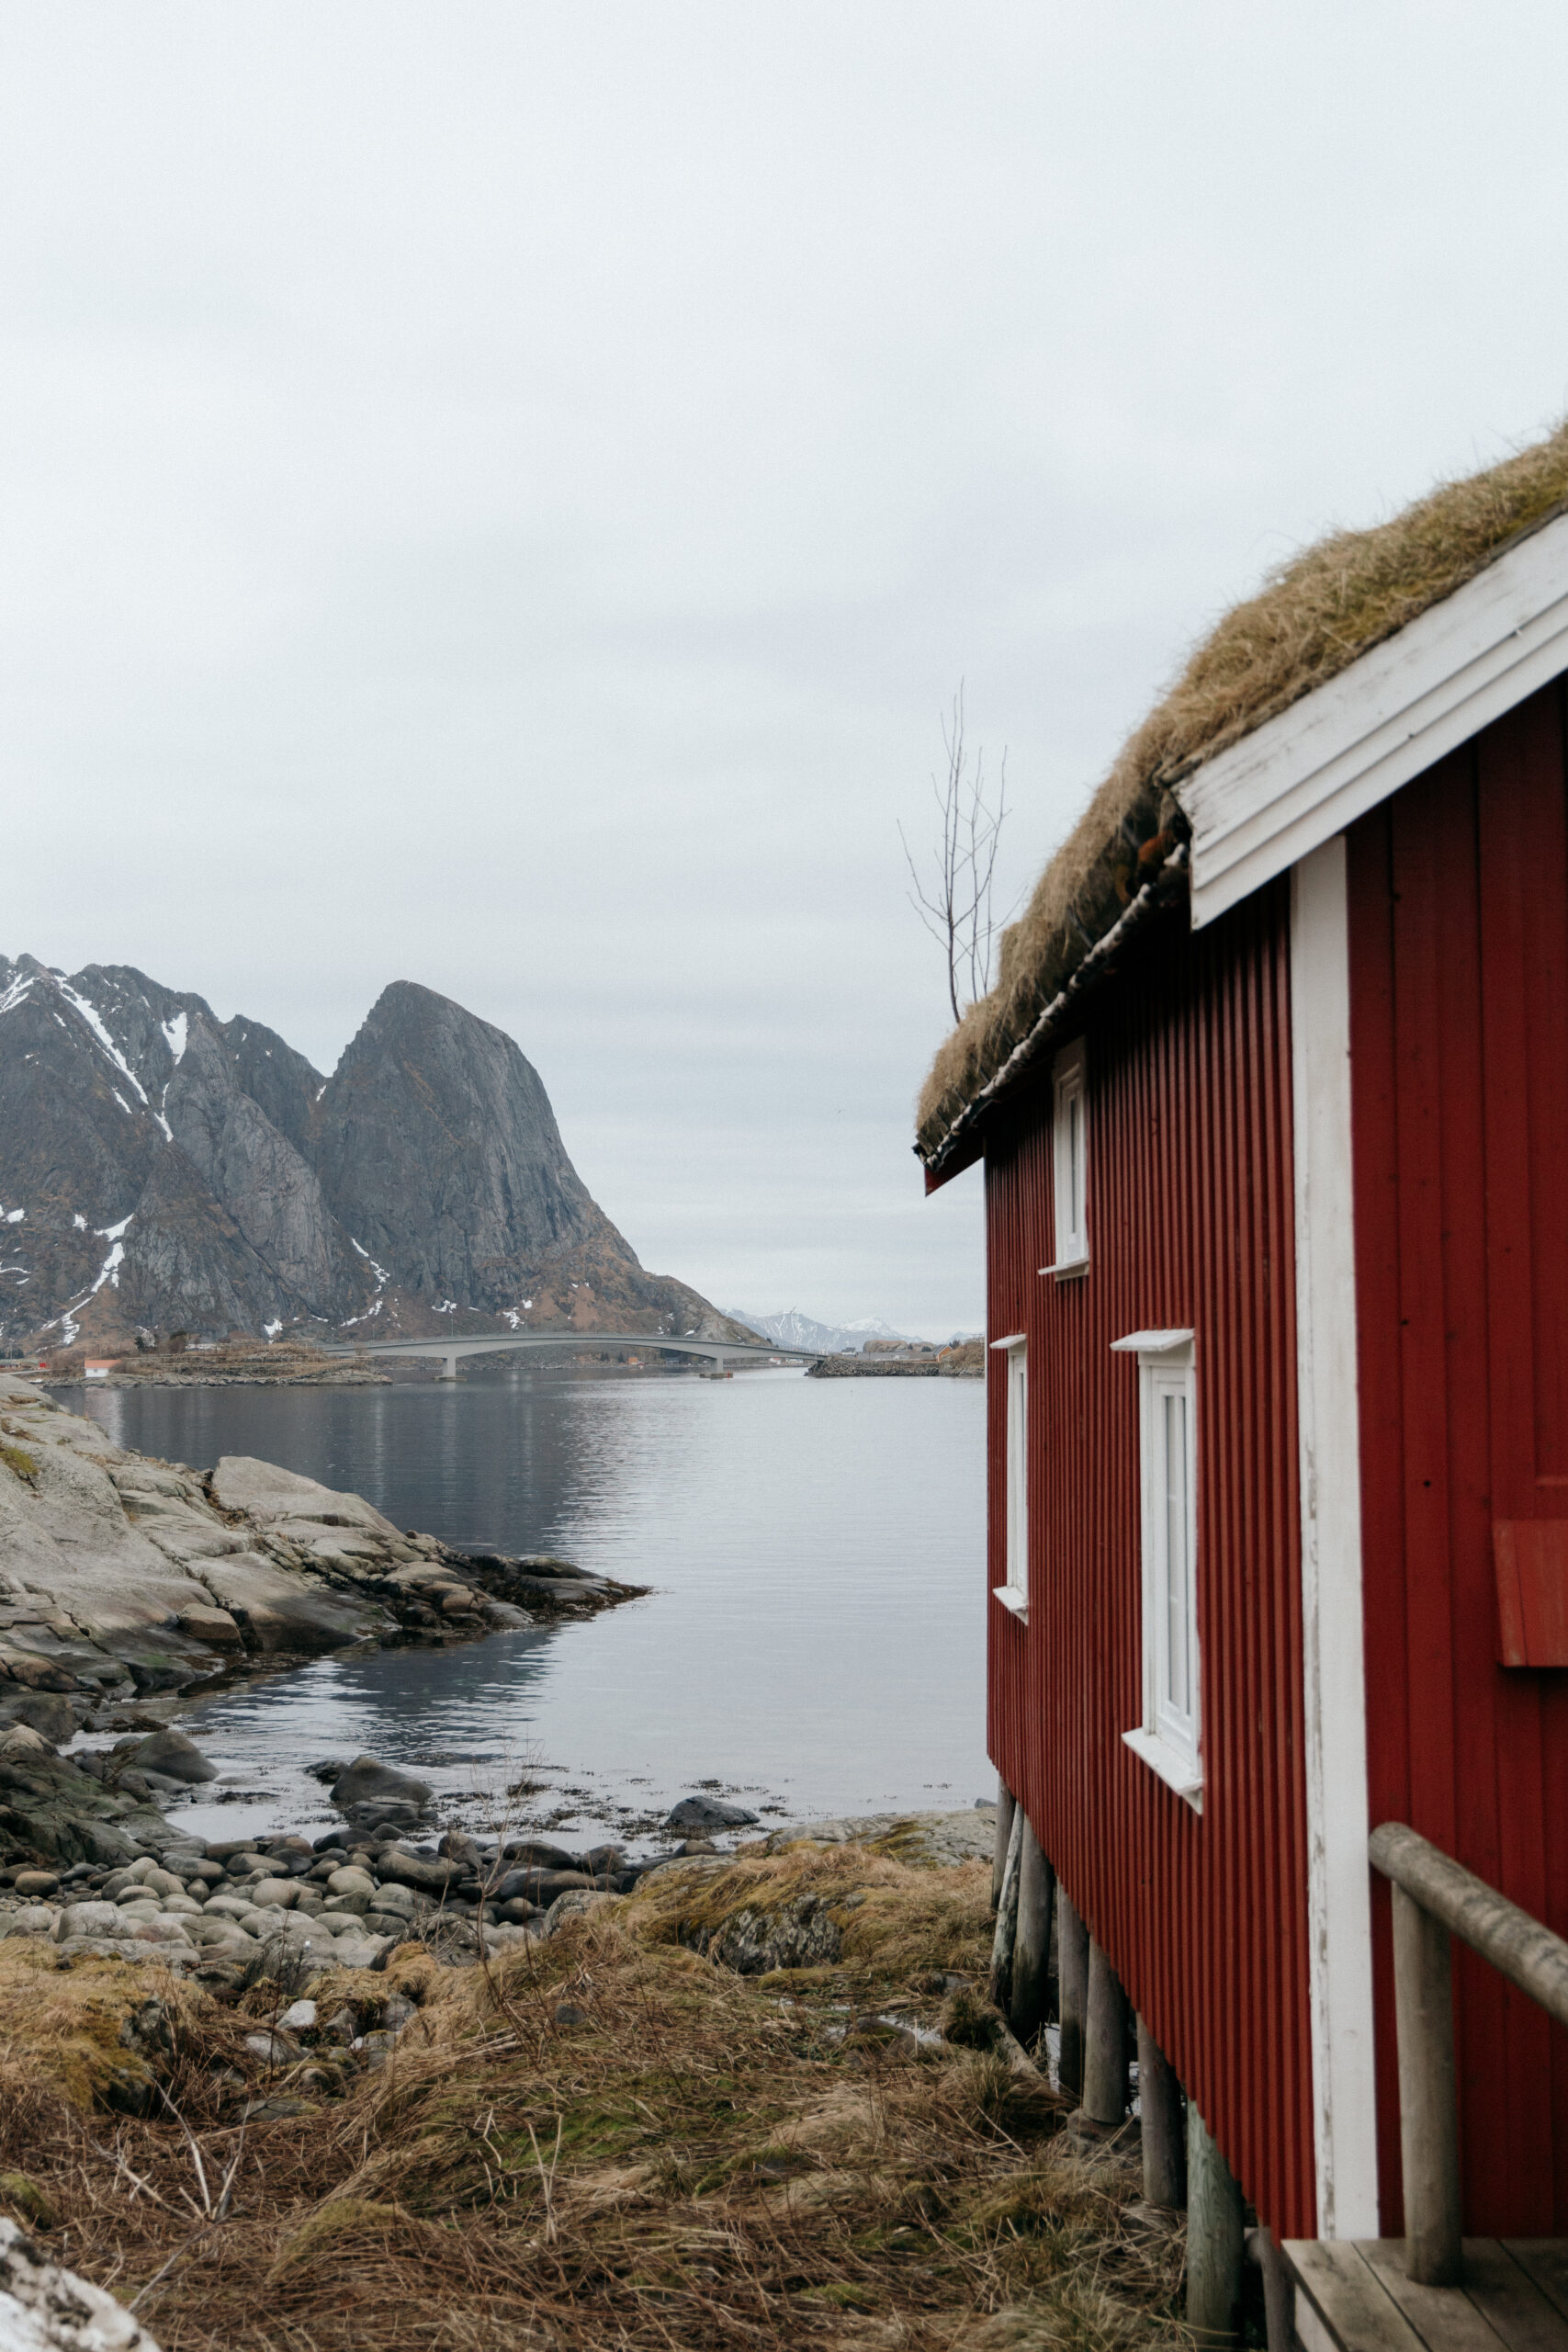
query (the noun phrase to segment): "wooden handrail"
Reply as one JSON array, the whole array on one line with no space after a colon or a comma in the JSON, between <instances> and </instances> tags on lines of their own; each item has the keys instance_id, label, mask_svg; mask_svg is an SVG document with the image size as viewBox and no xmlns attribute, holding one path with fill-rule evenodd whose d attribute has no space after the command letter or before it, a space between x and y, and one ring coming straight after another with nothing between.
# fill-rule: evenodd
<instances>
[{"instance_id":1,"label":"wooden handrail","mask_svg":"<svg viewBox=\"0 0 1568 2352\"><path fill-rule=\"evenodd\" d=\"M1370 1843L1374 1866L1556 2018L1568 2027L1568 1943L1408 1826L1389 1822L1373 1832Z\"/></svg>"},{"instance_id":2,"label":"wooden handrail","mask_svg":"<svg viewBox=\"0 0 1568 2352\"><path fill-rule=\"evenodd\" d=\"M1371 1835L1370 1860L1392 1883L1403 2174L1409 2276L1434 2287L1458 2284L1462 2264L1450 1936L1455 1934L1562 2023L1568 2025L1568 1943L1404 1824L1386 1823Z\"/></svg>"}]
</instances>

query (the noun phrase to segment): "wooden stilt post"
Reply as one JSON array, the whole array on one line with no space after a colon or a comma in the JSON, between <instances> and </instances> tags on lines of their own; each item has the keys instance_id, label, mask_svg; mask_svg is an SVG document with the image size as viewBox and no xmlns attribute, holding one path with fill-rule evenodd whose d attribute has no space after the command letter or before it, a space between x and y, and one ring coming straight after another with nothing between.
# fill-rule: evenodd
<instances>
[{"instance_id":1,"label":"wooden stilt post","mask_svg":"<svg viewBox=\"0 0 1568 2352\"><path fill-rule=\"evenodd\" d=\"M1081 2098L1084 2079L1084 2040L1088 1994L1089 1942L1086 1926L1058 1881L1057 1893L1060 2034L1058 2073L1059 2088L1074 2098Z\"/></svg>"},{"instance_id":2,"label":"wooden stilt post","mask_svg":"<svg viewBox=\"0 0 1568 2352\"><path fill-rule=\"evenodd\" d=\"M1244 2209L1240 2191L1221 2152L1203 2123L1194 2100L1189 2099L1187 2112L1188 2222L1186 2315L1188 2325L1213 2340L1235 2338L1235 2315L1240 2298L1244 2242Z\"/></svg>"},{"instance_id":3,"label":"wooden stilt post","mask_svg":"<svg viewBox=\"0 0 1568 2352\"><path fill-rule=\"evenodd\" d=\"M1024 1817L1021 1839L1017 1928L1009 2018L1012 2031L1026 2048L1032 2046L1046 2018L1052 1906L1055 1875L1053 1867L1042 1852L1032 1826Z\"/></svg>"},{"instance_id":4,"label":"wooden stilt post","mask_svg":"<svg viewBox=\"0 0 1568 2352\"><path fill-rule=\"evenodd\" d=\"M1008 1848L1011 1834L1016 1800L998 1774L997 1809L990 1907L994 1916L999 1905Z\"/></svg>"},{"instance_id":5,"label":"wooden stilt post","mask_svg":"<svg viewBox=\"0 0 1568 2352\"><path fill-rule=\"evenodd\" d=\"M1408 2273L1413 2281L1435 2287L1458 2285L1462 2273L1461 2210L1458 2139L1450 1934L1447 1927L1396 1883L1392 1890L1393 1930L1404 2213Z\"/></svg>"},{"instance_id":6,"label":"wooden stilt post","mask_svg":"<svg viewBox=\"0 0 1568 2352\"><path fill-rule=\"evenodd\" d=\"M1263 2278L1268 2352L1292 2352L1295 2342L1293 2321L1294 2288L1280 2251L1269 2230L1260 2225L1256 2233L1257 2251Z\"/></svg>"},{"instance_id":7,"label":"wooden stilt post","mask_svg":"<svg viewBox=\"0 0 1568 2352\"><path fill-rule=\"evenodd\" d=\"M1021 1850L1024 1818L1021 1806L1014 1810L994 1932L989 1988L991 2001L1006 2015L1010 2011L1019 1906Z\"/></svg>"},{"instance_id":8,"label":"wooden stilt post","mask_svg":"<svg viewBox=\"0 0 1568 2352\"><path fill-rule=\"evenodd\" d=\"M1091 1938L1089 1951L1082 2103L1083 2112L1092 2122L1118 2128L1124 2121L1128 2108L1127 2040L1128 2008L1124 1992L1102 1949Z\"/></svg>"},{"instance_id":9,"label":"wooden stilt post","mask_svg":"<svg viewBox=\"0 0 1568 2352\"><path fill-rule=\"evenodd\" d=\"M1186 2132L1180 2088L1173 2071L1141 2017L1137 2028L1141 2136L1145 2202L1158 2209L1179 2211L1186 2207Z\"/></svg>"}]
</instances>

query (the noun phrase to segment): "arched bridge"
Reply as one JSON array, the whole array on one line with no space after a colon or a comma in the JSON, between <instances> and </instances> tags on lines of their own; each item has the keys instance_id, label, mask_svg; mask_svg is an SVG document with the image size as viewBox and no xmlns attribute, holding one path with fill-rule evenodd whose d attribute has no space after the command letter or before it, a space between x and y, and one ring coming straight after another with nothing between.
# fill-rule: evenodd
<instances>
[{"instance_id":1,"label":"arched bridge","mask_svg":"<svg viewBox=\"0 0 1568 2352\"><path fill-rule=\"evenodd\" d=\"M458 1358L481 1353L562 1349L632 1349L680 1353L709 1359L721 1370L728 1360L805 1363L816 1361L815 1351L790 1349L763 1342L736 1342L683 1335L570 1330L550 1332L529 1332L473 1338L378 1340L362 1343L322 1342L324 1352L345 1357L438 1357L444 1365L439 1378L455 1381Z\"/></svg>"}]
</instances>

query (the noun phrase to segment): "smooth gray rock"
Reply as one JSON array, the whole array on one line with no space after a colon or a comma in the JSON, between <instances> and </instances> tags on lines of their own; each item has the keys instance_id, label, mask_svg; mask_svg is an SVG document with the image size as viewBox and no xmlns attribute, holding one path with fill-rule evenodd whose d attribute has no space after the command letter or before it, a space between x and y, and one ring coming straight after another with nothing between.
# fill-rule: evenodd
<instances>
[{"instance_id":1,"label":"smooth gray rock","mask_svg":"<svg viewBox=\"0 0 1568 2352\"><path fill-rule=\"evenodd\" d=\"M332 1803L344 1812L384 1802L423 1807L430 1804L434 1792L429 1784L367 1755L360 1755L332 1786Z\"/></svg>"},{"instance_id":2,"label":"smooth gray rock","mask_svg":"<svg viewBox=\"0 0 1568 2352\"><path fill-rule=\"evenodd\" d=\"M677 1803L666 1817L665 1827L685 1832L708 1828L746 1826L757 1823L760 1817L754 1811L706 1795L692 1795Z\"/></svg>"},{"instance_id":3,"label":"smooth gray rock","mask_svg":"<svg viewBox=\"0 0 1568 2352\"><path fill-rule=\"evenodd\" d=\"M218 1767L211 1763L190 1739L172 1726L167 1726L136 1742L130 1753L133 1764L140 1771L156 1773L175 1783L202 1784L218 1778Z\"/></svg>"},{"instance_id":4,"label":"smooth gray rock","mask_svg":"<svg viewBox=\"0 0 1568 2352\"><path fill-rule=\"evenodd\" d=\"M0 1701L0 1722L18 1723L35 1731L53 1747L62 1747L75 1737L78 1719L68 1700L62 1694L24 1690L7 1690Z\"/></svg>"},{"instance_id":5,"label":"smooth gray rock","mask_svg":"<svg viewBox=\"0 0 1568 2352\"><path fill-rule=\"evenodd\" d=\"M457 1883L463 1874L462 1865L450 1861L430 1860L389 1849L383 1851L377 1860L377 1871L384 1886L389 1882L400 1883L419 1892L439 1897Z\"/></svg>"}]
</instances>

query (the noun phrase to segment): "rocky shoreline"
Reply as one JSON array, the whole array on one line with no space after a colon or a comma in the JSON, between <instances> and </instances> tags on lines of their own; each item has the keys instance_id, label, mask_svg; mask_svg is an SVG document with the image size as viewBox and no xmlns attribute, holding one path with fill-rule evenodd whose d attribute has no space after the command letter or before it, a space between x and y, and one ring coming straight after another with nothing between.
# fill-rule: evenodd
<instances>
[{"instance_id":1,"label":"rocky shoreline","mask_svg":"<svg viewBox=\"0 0 1568 2352\"><path fill-rule=\"evenodd\" d=\"M69 1694L85 1718L99 1702L207 1688L215 1679L364 1645L458 1642L494 1630L588 1616L637 1595L642 1589L591 1576L558 1559L462 1553L429 1535L398 1530L368 1502L251 1457L225 1456L206 1475L115 1445L96 1422L57 1407L37 1385L0 1374L0 1718L17 1690Z\"/></svg>"},{"instance_id":2,"label":"rocky shoreline","mask_svg":"<svg viewBox=\"0 0 1568 2352\"><path fill-rule=\"evenodd\" d=\"M175 1727L138 1722L108 1749L59 1751L77 1725L63 1695L27 1693L0 1744L0 1828L10 1850L0 1869L0 1937L46 1938L64 1962L84 1956L156 1962L214 1989L276 1980L298 1989L328 1968L381 1969L396 1946L412 1939L432 1947L445 1965L471 1965L484 1954L547 1935L594 1894L625 1894L666 1862L716 1853L713 1837L757 1823L750 1811L702 1794L682 1799L665 1821L666 1852L633 1862L615 1845L578 1853L535 1837L499 1835L482 1842L450 1827L437 1838L430 1784L367 1756L312 1765L343 1823L310 1840L296 1833L204 1840L159 1809L217 1777L217 1768Z\"/></svg>"},{"instance_id":3,"label":"rocky shoreline","mask_svg":"<svg viewBox=\"0 0 1568 2352\"><path fill-rule=\"evenodd\" d=\"M6 2042L0 2053L0 2340L155 2352L154 2338L206 2352L299 2340L333 2352L420 2352L434 2341L584 2352L595 2346L902 2344L970 2352L1078 2341L1086 2330L1131 2352L1159 2352L1179 2306L1180 2228L1138 2206L1137 2122L1111 2141L1077 2132L1044 2039L1031 2058L987 1995L995 1809L808 1823L724 1853L690 1851L551 1893L548 1853L380 1840L355 1816L423 1800L364 1758L334 1770L339 1842L318 1850L288 1838L109 1873L86 1899L64 1883L45 1902L6 1898L33 1920L0 1940ZM463 1911L465 1886L482 1895L487 1865L530 1880L541 1900L518 1922Z\"/></svg>"},{"instance_id":4,"label":"rocky shoreline","mask_svg":"<svg viewBox=\"0 0 1568 2352\"><path fill-rule=\"evenodd\" d=\"M983 1378L985 1374L985 1349L982 1341L964 1341L926 1356L873 1352L820 1356L808 1367L807 1378L900 1378L918 1377Z\"/></svg>"},{"instance_id":5,"label":"rocky shoreline","mask_svg":"<svg viewBox=\"0 0 1568 2352\"><path fill-rule=\"evenodd\" d=\"M248 1457L225 1457L207 1476L115 1446L96 1423L58 1408L33 1385L0 1376L0 1883L28 1866L100 1872L187 1845L158 1808L209 1773L162 1770L158 1743L175 1739L164 1719L179 1699L328 1654L404 1645L446 1646L501 1631L588 1618L643 1589L591 1576L557 1558L463 1554L430 1536L398 1531L367 1501ZM114 1747L76 1747L77 1737L118 1734Z\"/></svg>"}]
</instances>

